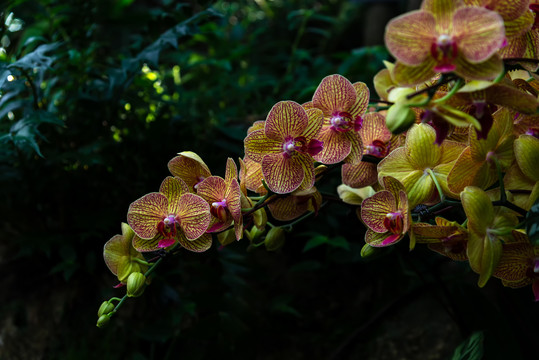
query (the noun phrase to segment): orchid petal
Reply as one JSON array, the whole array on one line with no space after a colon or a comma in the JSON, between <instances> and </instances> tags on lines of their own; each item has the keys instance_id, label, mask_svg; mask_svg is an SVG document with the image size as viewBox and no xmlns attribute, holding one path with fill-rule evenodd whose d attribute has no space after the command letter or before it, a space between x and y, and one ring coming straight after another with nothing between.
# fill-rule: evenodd
<instances>
[{"instance_id":1,"label":"orchid petal","mask_svg":"<svg viewBox=\"0 0 539 360\"><path fill-rule=\"evenodd\" d=\"M138 236L144 239L152 239L157 233L157 225L168 215L168 201L165 195L155 192L145 195L132 203L128 209L127 220L129 225Z\"/></svg>"},{"instance_id":2,"label":"orchid petal","mask_svg":"<svg viewBox=\"0 0 539 360\"><path fill-rule=\"evenodd\" d=\"M343 183L353 188L359 188L372 185L376 183L378 175L377 170L377 164L361 161L355 164L343 163L341 171L342 179Z\"/></svg>"},{"instance_id":3,"label":"orchid petal","mask_svg":"<svg viewBox=\"0 0 539 360\"><path fill-rule=\"evenodd\" d=\"M270 190L276 193L282 194L291 192L297 189L301 184L305 176L305 171L302 164L302 161L297 159L303 154L295 154L291 157L287 157L281 153L276 154L270 154L265 156L261 164L262 166L262 173Z\"/></svg>"},{"instance_id":4,"label":"orchid petal","mask_svg":"<svg viewBox=\"0 0 539 360\"><path fill-rule=\"evenodd\" d=\"M194 191L194 186L204 178L211 176L210 170L200 157L194 152L187 151L181 153L169 161L168 168L171 174L185 181L191 191Z\"/></svg>"},{"instance_id":5,"label":"orchid petal","mask_svg":"<svg viewBox=\"0 0 539 360\"><path fill-rule=\"evenodd\" d=\"M234 179L238 180L238 172L237 167L233 159L232 158L228 158L227 160L225 172L225 176L224 178L226 183L228 183Z\"/></svg>"},{"instance_id":6,"label":"orchid petal","mask_svg":"<svg viewBox=\"0 0 539 360\"><path fill-rule=\"evenodd\" d=\"M282 142L287 136L295 137L299 136L307 128L309 119L304 109L297 103L293 101L280 101L272 107L267 117L265 125L265 136L269 139Z\"/></svg>"},{"instance_id":7,"label":"orchid petal","mask_svg":"<svg viewBox=\"0 0 539 360\"><path fill-rule=\"evenodd\" d=\"M509 39L509 43L515 40L516 37L521 37L527 32L531 29L534 23L534 19L535 17L533 11L527 11L520 16L511 20L504 20L505 32L505 36ZM521 1L527 1L523 0Z\"/></svg>"},{"instance_id":8,"label":"orchid petal","mask_svg":"<svg viewBox=\"0 0 539 360\"><path fill-rule=\"evenodd\" d=\"M225 198L226 186L225 180L220 177L216 176L212 176L207 178L198 185L197 191L197 195L201 196L205 200L209 203L218 202L222 201Z\"/></svg>"},{"instance_id":9,"label":"orchid petal","mask_svg":"<svg viewBox=\"0 0 539 360\"><path fill-rule=\"evenodd\" d=\"M184 195L180 198L178 216L180 220L180 226L188 240L192 240L198 238L207 230L211 217L209 205L201 196L188 193Z\"/></svg>"},{"instance_id":10,"label":"orchid petal","mask_svg":"<svg viewBox=\"0 0 539 360\"><path fill-rule=\"evenodd\" d=\"M440 33L448 33L451 28L452 23L453 19L453 15L458 8L464 5L463 0L424 0L422 3L421 8L423 11L427 11L431 13L434 17L436 22L436 30Z\"/></svg>"},{"instance_id":11,"label":"orchid petal","mask_svg":"<svg viewBox=\"0 0 539 360\"><path fill-rule=\"evenodd\" d=\"M207 250L211 247L212 243L212 236L209 234L204 234L196 239L192 240L187 239L185 236L178 236L178 240L181 246L186 249L190 251L199 253Z\"/></svg>"},{"instance_id":12,"label":"orchid petal","mask_svg":"<svg viewBox=\"0 0 539 360\"><path fill-rule=\"evenodd\" d=\"M392 245L399 241L403 236L403 234L392 234L391 232L379 233L375 232L368 228L365 234L365 242L373 247L384 247Z\"/></svg>"},{"instance_id":13,"label":"orchid petal","mask_svg":"<svg viewBox=\"0 0 539 360\"><path fill-rule=\"evenodd\" d=\"M456 74L461 76L466 79L477 80L494 80L504 70L504 66L500 56L495 54L483 62L474 64L468 61L462 56L458 56L455 60L456 67L455 72Z\"/></svg>"},{"instance_id":14,"label":"orchid petal","mask_svg":"<svg viewBox=\"0 0 539 360\"><path fill-rule=\"evenodd\" d=\"M399 61L396 62L392 74L394 81L398 84L402 86L411 86L420 84L425 82L431 79L437 75L433 70L434 66L436 65L436 61L432 57L428 57L426 61L416 66L410 66L403 63Z\"/></svg>"},{"instance_id":15,"label":"orchid petal","mask_svg":"<svg viewBox=\"0 0 539 360\"><path fill-rule=\"evenodd\" d=\"M308 140L315 138L319 133L321 129L324 122L323 112L319 109L311 108L313 109L306 109L306 113L308 117L308 124L307 128L303 131L302 135Z\"/></svg>"},{"instance_id":16,"label":"orchid petal","mask_svg":"<svg viewBox=\"0 0 539 360\"><path fill-rule=\"evenodd\" d=\"M181 196L185 193L189 193L189 188L185 182L179 178L171 177L169 176L163 180L159 192L166 196L168 203L168 214L176 214L178 209L178 202Z\"/></svg>"},{"instance_id":17,"label":"orchid petal","mask_svg":"<svg viewBox=\"0 0 539 360\"><path fill-rule=\"evenodd\" d=\"M150 252L155 251L160 249L159 244L160 241L164 238L161 234L157 234L156 236L150 239L143 239L136 235L134 236L132 241L132 245L137 251L142 252Z\"/></svg>"},{"instance_id":18,"label":"orchid petal","mask_svg":"<svg viewBox=\"0 0 539 360\"><path fill-rule=\"evenodd\" d=\"M366 225L375 232L384 233L388 231L384 223L387 214L396 211L397 209L396 199L390 191L383 190L376 193L362 202L361 209L361 218Z\"/></svg>"},{"instance_id":19,"label":"orchid petal","mask_svg":"<svg viewBox=\"0 0 539 360\"><path fill-rule=\"evenodd\" d=\"M355 103L348 111L354 118L358 116L363 116L367 110L368 105L370 97L370 93L369 89L365 83L361 82L357 82L353 84L353 86L356 92L357 97L357 101Z\"/></svg>"},{"instance_id":20,"label":"orchid petal","mask_svg":"<svg viewBox=\"0 0 539 360\"><path fill-rule=\"evenodd\" d=\"M350 163L357 163L361 161L363 154L363 149L364 149L362 140L359 132L353 131L349 131L345 133L347 140L350 144L350 151L348 155L344 160L345 162Z\"/></svg>"},{"instance_id":21,"label":"orchid petal","mask_svg":"<svg viewBox=\"0 0 539 360\"><path fill-rule=\"evenodd\" d=\"M242 218L241 209L241 202L240 200L241 196L241 192L239 184L236 179L231 179L233 180L229 183L225 192L225 197L228 209L231 215L235 222L239 222Z\"/></svg>"},{"instance_id":22,"label":"orchid petal","mask_svg":"<svg viewBox=\"0 0 539 360\"><path fill-rule=\"evenodd\" d=\"M484 62L501 48L505 38L504 23L500 15L488 9L479 7L463 7L456 10L453 19L453 35L457 40L459 50L469 62L475 64Z\"/></svg>"},{"instance_id":23,"label":"orchid petal","mask_svg":"<svg viewBox=\"0 0 539 360\"><path fill-rule=\"evenodd\" d=\"M417 10L399 16L393 19L387 24L385 34L385 44L392 55L400 62L409 66L418 66L423 64L430 55L431 44L436 40L436 22L434 16L430 13L425 11Z\"/></svg>"},{"instance_id":24,"label":"orchid petal","mask_svg":"<svg viewBox=\"0 0 539 360\"><path fill-rule=\"evenodd\" d=\"M257 130L248 134L244 141L245 151L245 155L252 160L256 162L261 163L265 155L272 153L282 153L283 149L283 140L273 140L268 138L265 134L264 130Z\"/></svg>"},{"instance_id":25,"label":"orchid petal","mask_svg":"<svg viewBox=\"0 0 539 360\"><path fill-rule=\"evenodd\" d=\"M517 163L524 174L533 181L539 181L539 140L533 136L529 135L521 135L514 143L514 151Z\"/></svg>"},{"instance_id":26,"label":"orchid petal","mask_svg":"<svg viewBox=\"0 0 539 360\"><path fill-rule=\"evenodd\" d=\"M436 132L430 125L422 123L413 125L407 134L405 147L407 156L416 169L422 169L435 166L439 161L441 157L441 149L437 146L433 146L436 138Z\"/></svg>"},{"instance_id":27,"label":"orchid petal","mask_svg":"<svg viewBox=\"0 0 539 360\"><path fill-rule=\"evenodd\" d=\"M334 131L330 126L324 126L316 139L323 142L323 150L313 157L315 160L324 164L332 164L340 162L346 158L349 154L352 146L346 133Z\"/></svg>"},{"instance_id":28,"label":"orchid petal","mask_svg":"<svg viewBox=\"0 0 539 360\"><path fill-rule=\"evenodd\" d=\"M527 277L527 272L529 265L529 261L535 257L534 255L533 246L529 243L511 243L503 245L503 251L497 267L492 275L509 282L518 282L526 279L531 283L533 279Z\"/></svg>"},{"instance_id":29,"label":"orchid petal","mask_svg":"<svg viewBox=\"0 0 539 360\"><path fill-rule=\"evenodd\" d=\"M342 76L336 74L327 76L323 79L314 93L312 102L314 107L322 110L325 116L331 116L334 112L343 111L349 112L349 109L357 102L357 96L355 88L349 80Z\"/></svg>"}]
</instances>

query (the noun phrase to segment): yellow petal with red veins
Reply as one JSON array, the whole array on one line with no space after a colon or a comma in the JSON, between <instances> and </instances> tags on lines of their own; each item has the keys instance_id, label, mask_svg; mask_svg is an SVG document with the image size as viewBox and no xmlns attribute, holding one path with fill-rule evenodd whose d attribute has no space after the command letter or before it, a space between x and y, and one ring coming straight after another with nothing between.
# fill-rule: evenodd
<instances>
[{"instance_id":1,"label":"yellow petal with red veins","mask_svg":"<svg viewBox=\"0 0 539 360\"><path fill-rule=\"evenodd\" d=\"M433 15L428 12L419 10L404 14L393 19L386 25L385 40L385 44L392 55L399 61L409 66L417 66L423 64L427 58L431 56L430 53L431 44L435 41L436 33L435 29L436 23Z\"/></svg>"},{"instance_id":2,"label":"yellow petal with red veins","mask_svg":"<svg viewBox=\"0 0 539 360\"><path fill-rule=\"evenodd\" d=\"M322 110L325 116L331 116L336 111L343 111L348 112L356 104L357 98L356 90L350 81L341 75L336 74L327 76L323 79L314 93L312 103L314 107Z\"/></svg>"},{"instance_id":3,"label":"yellow petal with red veins","mask_svg":"<svg viewBox=\"0 0 539 360\"><path fill-rule=\"evenodd\" d=\"M426 61L416 66L410 66L403 63L399 61L396 62L392 72L392 76L394 80L398 85L403 86L411 86L420 84L426 82L436 76L436 74L433 70L434 66L436 65L436 61L432 57L428 57Z\"/></svg>"},{"instance_id":4,"label":"yellow petal with red veins","mask_svg":"<svg viewBox=\"0 0 539 360\"><path fill-rule=\"evenodd\" d=\"M474 64L482 63L498 51L502 46L505 39L505 33L503 20L501 16L495 12L481 7L463 7L456 10L453 19L453 29L452 34L457 40L459 50L467 61Z\"/></svg>"}]
</instances>

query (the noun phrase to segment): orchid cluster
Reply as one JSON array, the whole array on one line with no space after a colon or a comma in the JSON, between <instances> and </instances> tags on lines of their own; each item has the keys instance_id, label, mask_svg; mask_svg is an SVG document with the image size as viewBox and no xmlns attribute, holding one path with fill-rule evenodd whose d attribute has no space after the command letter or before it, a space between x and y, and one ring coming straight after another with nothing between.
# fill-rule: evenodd
<instances>
[{"instance_id":1,"label":"orchid cluster","mask_svg":"<svg viewBox=\"0 0 539 360\"><path fill-rule=\"evenodd\" d=\"M108 267L127 288L127 295L104 302L98 312L98 326L105 325L127 297L139 296L148 282L147 277L164 258L182 248L195 252L205 252L216 238L222 247L244 238L254 247L265 245L270 252L283 246L285 233L297 222L319 213L328 200L316 187L318 180L340 167L342 183L336 190L343 203L354 208L358 218L366 227L362 255L367 256L377 249L392 246L406 239L411 250L418 244L425 244L434 251L457 261L468 261L482 288L491 277L499 278L505 286L516 288L532 284L535 299L539 301L539 246L537 226L528 214L538 212L536 203L539 196L539 77L536 73L539 62L539 2L527 0L424 0L420 9L394 18L386 27L385 40L388 49L395 59L374 77L377 98L372 100L365 82L351 82L340 74L329 75L321 81L309 102L281 101L274 105L264 120L257 121L248 129L244 142L245 156L236 162L228 158L224 177L213 175L200 156L191 151L181 152L167 164L171 175L164 179L158 191L144 195L129 206L126 223L122 223L122 235L116 235L105 244L104 257ZM462 219L448 219L443 216L460 209ZM147 261L143 253L155 256Z\"/></svg>"}]
</instances>

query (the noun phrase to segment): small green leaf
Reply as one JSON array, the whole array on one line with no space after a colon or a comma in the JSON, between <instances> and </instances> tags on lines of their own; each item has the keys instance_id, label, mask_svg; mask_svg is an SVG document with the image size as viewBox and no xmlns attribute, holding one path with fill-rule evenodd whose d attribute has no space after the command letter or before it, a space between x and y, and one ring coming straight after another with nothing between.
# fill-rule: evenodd
<instances>
[{"instance_id":1,"label":"small green leaf","mask_svg":"<svg viewBox=\"0 0 539 360\"><path fill-rule=\"evenodd\" d=\"M526 232L530 240L533 245L539 245L539 198L528 212L526 216Z\"/></svg>"},{"instance_id":2,"label":"small green leaf","mask_svg":"<svg viewBox=\"0 0 539 360\"><path fill-rule=\"evenodd\" d=\"M321 235L317 235L308 241L303 249L303 253L309 250L319 246L323 244L325 244L329 242L329 238L327 236Z\"/></svg>"},{"instance_id":3,"label":"small green leaf","mask_svg":"<svg viewBox=\"0 0 539 360\"><path fill-rule=\"evenodd\" d=\"M478 331L473 333L472 335L457 347L451 359L452 360L478 360L483 358L483 344L484 336L482 331Z\"/></svg>"}]
</instances>

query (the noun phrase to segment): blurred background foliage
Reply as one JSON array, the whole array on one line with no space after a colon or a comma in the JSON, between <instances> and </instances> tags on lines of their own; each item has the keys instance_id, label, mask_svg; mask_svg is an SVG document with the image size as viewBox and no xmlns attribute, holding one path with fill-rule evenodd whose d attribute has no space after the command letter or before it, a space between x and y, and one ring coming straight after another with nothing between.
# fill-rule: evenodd
<instances>
[{"instance_id":1,"label":"blurred background foliage","mask_svg":"<svg viewBox=\"0 0 539 360\"><path fill-rule=\"evenodd\" d=\"M523 358L535 350L538 314L529 288L510 291L495 280L479 290L467 265L453 263L420 247L409 254L406 243L367 261L360 258L364 230L351 207L332 203L288 235L283 249L275 253L260 248L249 252L245 240L220 249L217 244L205 254L184 253L161 267L143 297L129 301L106 329L95 328L97 309L103 300L122 294L102 260L102 247L119 229L131 201L157 189L168 173L166 164L178 151L197 151L215 174L223 174L226 158L242 157L245 131L253 121L264 119L271 106L281 100L308 101L323 77L338 72L353 81L364 81L372 88L372 78L389 56L383 46L383 29L388 19L417 6L418 1L286 0L227 1L117 0L70 1L44 0L13 0L1 7L0 42L0 271L0 359L197 359L224 358L247 359L466 359L484 347L486 358ZM337 179L326 181L322 189L335 193Z\"/></svg>"}]
</instances>

